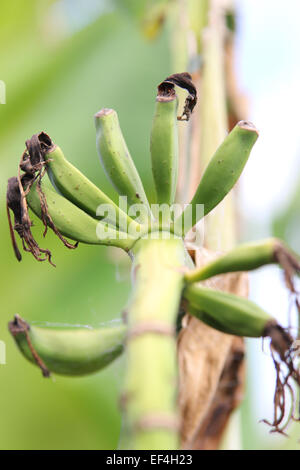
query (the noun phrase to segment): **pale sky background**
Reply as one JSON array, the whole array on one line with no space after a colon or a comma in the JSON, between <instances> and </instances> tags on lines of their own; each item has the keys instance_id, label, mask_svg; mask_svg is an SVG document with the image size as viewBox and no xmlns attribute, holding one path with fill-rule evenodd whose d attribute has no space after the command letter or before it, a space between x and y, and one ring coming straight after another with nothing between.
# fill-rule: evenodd
<instances>
[{"instance_id":1,"label":"pale sky background","mask_svg":"<svg viewBox=\"0 0 300 470\"><path fill-rule=\"evenodd\" d=\"M260 131L260 136L254 148L249 161L243 174L241 188L241 207L248 226L248 238L262 238L271 235L270 221L279 207L283 207L290 195L294 184L299 177L300 163L300 135L299 131L300 87L300 0L236 0L238 14L237 69L241 86L248 94L250 101L250 118ZM253 418L256 421L267 416L272 417L272 402L275 376L271 359L261 352L261 341L249 340L248 344L251 352L251 370L249 384L255 407ZM288 295L283 283L282 274L277 267L266 267L251 275L251 298L286 325L289 302ZM259 428L264 436L269 431L262 423Z\"/></svg>"}]
</instances>

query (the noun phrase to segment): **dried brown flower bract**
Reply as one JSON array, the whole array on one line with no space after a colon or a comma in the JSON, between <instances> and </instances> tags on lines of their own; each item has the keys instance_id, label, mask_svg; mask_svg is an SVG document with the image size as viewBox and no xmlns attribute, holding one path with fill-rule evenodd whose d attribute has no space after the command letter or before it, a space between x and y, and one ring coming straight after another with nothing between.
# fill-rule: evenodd
<instances>
[{"instance_id":1,"label":"dried brown flower bract","mask_svg":"<svg viewBox=\"0 0 300 470\"><path fill-rule=\"evenodd\" d=\"M182 115L177 118L179 120L184 120L188 121L190 117L197 102L197 91L192 81L192 78L190 74L186 72L174 74L168 77L162 82L158 86L158 96L166 97L175 95L174 85L178 86L188 91L188 95L186 99Z\"/></svg>"},{"instance_id":2,"label":"dried brown flower bract","mask_svg":"<svg viewBox=\"0 0 300 470\"><path fill-rule=\"evenodd\" d=\"M17 245L14 233L14 230L18 233L22 241L23 249L28 252L31 252L38 261L48 260L54 266L51 260L51 253L49 250L40 248L33 236L30 228L32 225L28 212L28 208L26 200L26 196L29 192L34 182L36 182L36 190L38 194L41 206L41 218L45 228L43 235L45 236L48 225L60 239L67 248L73 249L77 247L79 243L71 244L65 239L58 230L55 225L48 210L47 201L41 186L42 179L46 171L46 167L45 154L55 146L50 138L46 133L42 132L34 135L26 141L26 149L23 153L18 168L18 176L8 179L7 196L7 213L11 238L15 255L20 262L22 257ZM14 227L12 224L10 210L14 213Z\"/></svg>"},{"instance_id":3,"label":"dried brown flower bract","mask_svg":"<svg viewBox=\"0 0 300 470\"><path fill-rule=\"evenodd\" d=\"M28 214L28 210L24 211L24 206L22 203L22 196L20 190L19 181L17 177L13 177L8 179L7 196L7 211L11 237L15 254L19 262L22 258L15 239L14 230L17 232L21 239L24 251L30 252L38 261L48 260L55 267L51 260L51 253L49 250L40 248L33 236L31 230L32 223ZM21 185L22 187L31 182L32 178L29 174L24 174L21 178ZM14 213L14 227L12 224L9 209Z\"/></svg>"}]
</instances>

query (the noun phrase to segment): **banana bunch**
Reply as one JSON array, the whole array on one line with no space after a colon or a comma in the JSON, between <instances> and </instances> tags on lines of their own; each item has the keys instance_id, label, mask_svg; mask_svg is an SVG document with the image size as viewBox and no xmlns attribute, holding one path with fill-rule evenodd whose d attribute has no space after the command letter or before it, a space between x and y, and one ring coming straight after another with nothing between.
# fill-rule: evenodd
<instances>
[{"instance_id":1,"label":"banana bunch","mask_svg":"<svg viewBox=\"0 0 300 470\"><path fill-rule=\"evenodd\" d=\"M19 315L15 315L14 320L9 323L9 329L14 338L19 349L26 359L40 367L44 376L49 377L51 372L62 375L79 376L96 372L107 366L122 354L127 332L127 327L122 323L116 326L95 328L85 327L42 327L30 325L22 319Z\"/></svg>"},{"instance_id":2,"label":"banana bunch","mask_svg":"<svg viewBox=\"0 0 300 470\"><path fill-rule=\"evenodd\" d=\"M40 248L33 236L30 228L32 224L28 214L28 205L43 222L45 226L45 236L48 225L68 248L75 248L79 242L90 244L99 244L116 246L128 251L134 242L142 233L141 225L120 208L65 158L61 149L53 143L49 136L43 132L34 136L25 142L27 150L23 153L18 172L18 177L9 179L7 194L7 211L14 250L18 260L22 259L14 235L14 230L19 234L25 251L30 251L39 262L47 258L52 265L50 251ZM13 227L10 217L10 210L14 212L15 223ZM69 243L64 236L76 241L75 246ZM20 170L24 172L21 176Z\"/></svg>"},{"instance_id":3,"label":"banana bunch","mask_svg":"<svg viewBox=\"0 0 300 470\"><path fill-rule=\"evenodd\" d=\"M47 201L47 208L54 224L58 231L63 235L73 240L87 244L111 245L116 246L128 251L135 240L125 233L117 231L114 227L101 221L98 221L76 206L67 199L57 193L51 185L50 181L45 176L41 183L41 189ZM36 215L40 218L42 217L41 205L37 188L37 182L34 182L30 190L27 195L27 201L29 206Z\"/></svg>"},{"instance_id":4,"label":"banana bunch","mask_svg":"<svg viewBox=\"0 0 300 470\"><path fill-rule=\"evenodd\" d=\"M121 196L127 197L130 207L123 210L66 159L60 147L54 144L49 136L42 132L33 136L26 143L27 150L23 154L19 167L18 177L19 189L19 200L12 202L8 187L7 199L8 215L10 208L15 213L15 229L21 237L26 251L31 251L37 260L51 259L51 252L40 248L29 231L32 224L28 216L27 205L41 218L45 226L45 235L48 225L54 231L68 248L75 248L64 237L87 244L100 244L117 246L129 252L135 241L150 232L164 229L182 237L200 219L197 208L199 204L204 205L204 215L210 212L226 195L235 184L247 160L258 134L253 124L243 121L239 122L216 152L203 175L195 195L183 213L173 223L170 211L166 225L162 225L160 215L153 215L139 175L132 159L121 131L117 115L115 110L104 108L95 115L96 135L96 143L102 165L110 181ZM178 172L178 148L177 119L183 120L183 115L188 120L197 102L196 90L188 73L170 75L158 87L156 107L151 134L150 146L154 184L159 205L165 205L171 209L175 196ZM178 99L175 90L175 85L186 89L189 93L186 99L182 116L177 118ZM17 258L21 259L14 237L12 225L10 222L13 244ZM53 186L48 185L46 172ZM21 177L20 170L25 172Z\"/></svg>"},{"instance_id":5,"label":"banana bunch","mask_svg":"<svg viewBox=\"0 0 300 470\"><path fill-rule=\"evenodd\" d=\"M96 145L104 171L118 194L128 200L129 206L119 207L65 158L62 150L43 132L26 141L26 149L22 156L16 177L10 178L7 191L7 210L13 246L17 259L22 260L13 232L20 236L24 250L31 252L38 261L51 260L51 252L39 246L32 234L28 206L43 222L46 231L49 226L69 249L74 249L78 243L115 246L127 251L133 260L133 291L128 308L128 325L121 324L110 328L60 328L29 325L18 316L8 325L22 354L30 361L39 366L46 378L51 372L68 375L81 375L94 372L106 366L122 353L126 338L130 386L127 405L132 437L140 428L144 437L148 432L158 443L168 427L176 428L175 413L165 415L174 394L173 382L161 377L157 382L164 383L164 388L173 387L164 393L151 393L151 387L156 379L157 371L175 371L175 352L174 334L181 298L190 313L217 330L234 335L252 337L270 336L272 347L287 367L288 375L284 379L283 387L289 386L288 381L291 376L300 385L299 373L295 369L290 354L292 339L272 317L253 302L235 295L207 288L200 283L213 276L236 271L247 271L271 263L278 263L284 270L286 283L293 294L297 294L293 281L294 275L300 273L299 259L278 240L274 239L241 245L200 268L196 268L184 247L183 238L195 224L217 206L235 185L247 161L258 136L258 130L249 122L239 121L216 151L204 172L194 196L179 216L172 214L178 175L178 120L188 121L197 102L197 91L188 72L169 76L159 84L151 133L150 148L156 203L171 210L167 223L150 207L141 179L130 154L121 130L115 110L104 108L95 115ZM188 92L181 117L177 117L178 101L174 86L184 88ZM160 367L152 368L153 351L168 351L160 355ZM155 415L165 394L165 408ZM158 437L152 429L153 423L163 432ZM140 374L147 368L147 378L143 383ZM143 415L145 404L149 412L145 419ZM14 216L14 227L10 218L11 210ZM63 237L76 241L74 246Z\"/></svg>"}]
</instances>

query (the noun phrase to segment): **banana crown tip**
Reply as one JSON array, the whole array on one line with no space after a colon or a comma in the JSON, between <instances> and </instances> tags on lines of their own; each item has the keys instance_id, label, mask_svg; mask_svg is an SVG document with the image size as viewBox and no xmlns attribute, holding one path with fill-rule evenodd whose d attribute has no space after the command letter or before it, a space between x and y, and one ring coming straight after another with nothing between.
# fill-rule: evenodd
<instances>
[{"instance_id":1,"label":"banana crown tip","mask_svg":"<svg viewBox=\"0 0 300 470\"><path fill-rule=\"evenodd\" d=\"M114 110L109 108L102 108L102 109L98 111L95 115L95 118L100 118L104 116L106 116L110 114L114 113Z\"/></svg>"},{"instance_id":2,"label":"banana crown tip","mask_svg":"<svg viewBox=\"0 0 300 470\"><path fill-rule=\"evenodd\" d=\"M242 120L237 123L237 126L248 131L256 132L257 135L259 135L259 132L255 125L252 122L244 120Z\"/></svg>"}]
</instances>

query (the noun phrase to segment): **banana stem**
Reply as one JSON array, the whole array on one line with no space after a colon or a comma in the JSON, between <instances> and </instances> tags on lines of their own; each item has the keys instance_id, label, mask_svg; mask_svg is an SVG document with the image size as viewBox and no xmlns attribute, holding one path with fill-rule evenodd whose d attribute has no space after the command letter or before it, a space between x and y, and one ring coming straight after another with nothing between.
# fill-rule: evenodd
<instances>
[{"instance_id":1,"label":"banana stem","mask_svg":"<svg viewBox=\"0 0 300 470\"><path fill-rule=\"evenodd\" d=\"M184 263L184 250L182 240L176 238L164 240L160 234L160 239L141 239L135 244L131 254L134 258L133 269L133 290L128 309L128 335L126 351L127 359L127 373L122 401L125 417L126 434L122 438L122 448L136 449L178 449L178 417L176 403L177 376L175 330L176 317L178 311L183 283L183 276L181 268Z\"/></svg>"}]
</instances>

